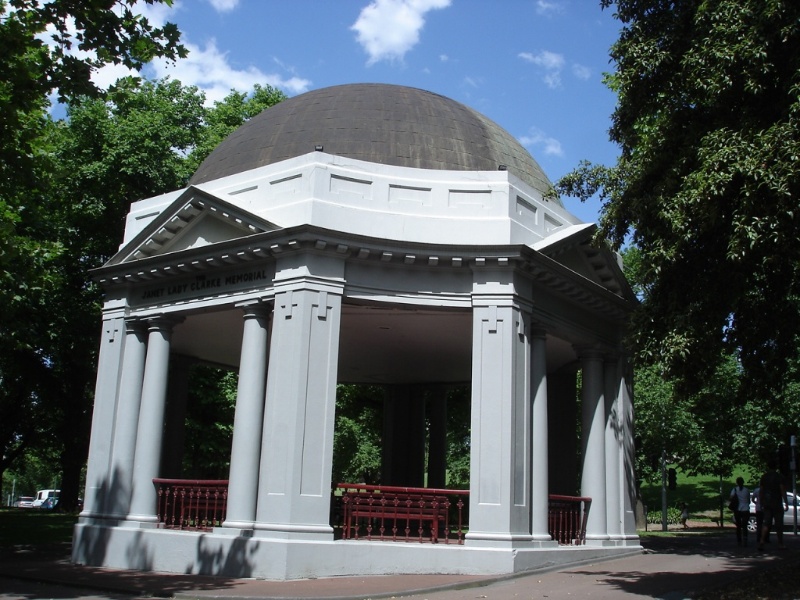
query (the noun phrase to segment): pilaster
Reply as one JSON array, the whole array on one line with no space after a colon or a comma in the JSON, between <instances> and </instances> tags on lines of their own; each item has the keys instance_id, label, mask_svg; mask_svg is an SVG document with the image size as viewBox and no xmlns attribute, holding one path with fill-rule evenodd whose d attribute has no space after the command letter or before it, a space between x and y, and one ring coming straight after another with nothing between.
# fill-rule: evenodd
<instances>
[{"instance_id":1,"label":"pilaster","mask_svg":"<svg viewBox=\"0 0 800 600\"><path fill-rule=\"evenodd\" d=\"M104 306L92 421L87 467L86 486L84 496L84 506L80 515L81 519L90 519L103 517L110 493L110 477L114 427L123 357L126 307L122 301L110 301Z\"/></svg>"},{"instance_id":2,"label":"pilaster","mask_svg":"<svg viewBox=\"0 0 800 600\"><path fill-rule=\"evenodd\" d=\"M343 280L303 275L276 281L274 314L269 365L267 377L266 410L263 430L255 530L261 538L332 540L332 529L329 522L334 419Z\"/></svg>"},{"instance_id":3,"label":"pilaster","mask_svg":"<svg viewBox=\"0 0 800 600\"><path fill-rule=\"evenodd\" d=\"M529 363L523 314L513 293L473 293L473 370L471 423L470 530L467 536L467 544L506 547L530 543L532 539L530 528L530 452Z\"/></svg>"},{"instance_id":4,"label":"pilaster","mask_svg":"<svg viewBox=\"0 0 800 600\"><path fill-rule=\"evenodd\" d=\"M146 350L147 336L145 322L130 319L125 322L125 348L120 382L119 403L114 424L114 439L111 458L111 470L109 478L111 492L106 509L107 514L112 517L123 519L127 516L130 506L134 459L136 448Z\"/></svg>"}]
</instances>

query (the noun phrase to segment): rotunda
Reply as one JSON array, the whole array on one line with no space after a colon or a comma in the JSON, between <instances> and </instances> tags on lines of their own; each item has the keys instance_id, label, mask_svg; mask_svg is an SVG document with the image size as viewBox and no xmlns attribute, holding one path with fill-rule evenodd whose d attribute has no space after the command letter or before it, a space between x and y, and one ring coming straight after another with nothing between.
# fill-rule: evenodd
<instances>
[{"instance_id":1,"label":"rotunda","mask_svg":"<svg viewBox=\"0 0 800 600\"><path fill-rule=\"evenodd\" d=\"M639 551L633 514L634 500L631 384L623 344L626 318L634 300L615 255L592 244L594 225L580 222L557 200L547 200L548 179L531 155L503 128L465 105L430 92L394 85L352 84L311 91L269 108L236 130L204 161L184 189L132 203L120 251L94 274L106 293L84 511L75 530L72 560L85 564L274 579L391 573L506 573ZM212 482L222 504L204 502L208 515L175 522L175 500L162 501L176 489L191 489L192 474L181 471L182 429L191 382L185 366L199 361L239 373L228 479ZM380 480L375 484L331 481L337 384L378 385L383 419ZM468 389L470 420L470 490L449 490L446 449L448 389ZM349 503L403 493L428 507L405 520L418 526L420 544L389 543L383 522L398 524L399 514L352 512ZM468 525L456 531L437 507L449 494L467 499ZM565 510L560 502L571 503L583 525L567 536L553 528L554 516Z\"/></svg>"}]
</instances>

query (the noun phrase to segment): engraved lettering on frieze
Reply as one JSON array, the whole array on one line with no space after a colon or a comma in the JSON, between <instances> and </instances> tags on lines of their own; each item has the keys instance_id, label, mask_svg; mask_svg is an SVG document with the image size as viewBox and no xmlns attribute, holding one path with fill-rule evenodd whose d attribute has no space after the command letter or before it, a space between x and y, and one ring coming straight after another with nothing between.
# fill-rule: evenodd
<instances>
[{"instance_id":1,"label":"engraved lettering on frieze","mask_svg":"<svg viewBox=\"0 0 800 600\"><path fill-rule=\"evenodd\" d=\"M191 280L143 290L139 300L145 301L162 299L189 294L223 292L226 288L264 281L269 279L266 270L260 269L227 275L223 277L217 276L199 275Z\"/></svg>"}]
</instances>

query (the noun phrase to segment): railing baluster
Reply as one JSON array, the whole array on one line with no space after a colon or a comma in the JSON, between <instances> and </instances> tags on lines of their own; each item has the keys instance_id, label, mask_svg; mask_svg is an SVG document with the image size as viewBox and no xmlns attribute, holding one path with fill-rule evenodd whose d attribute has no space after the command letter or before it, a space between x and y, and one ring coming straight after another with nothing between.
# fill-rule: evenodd
<instances>
[{"instance_id":1,"label":"railing baluster","mask_svg":"<svg viewBox=\"0 0 800 600\"><path fill-rule=\"evenodd\" d=\"M157 478L152 481L157 488L157 515L160 527L168 529L177 529L199 531L209 531L216 526L220 526L226 517L228 480L186 480Z\"/></svg>"}]
</instances>

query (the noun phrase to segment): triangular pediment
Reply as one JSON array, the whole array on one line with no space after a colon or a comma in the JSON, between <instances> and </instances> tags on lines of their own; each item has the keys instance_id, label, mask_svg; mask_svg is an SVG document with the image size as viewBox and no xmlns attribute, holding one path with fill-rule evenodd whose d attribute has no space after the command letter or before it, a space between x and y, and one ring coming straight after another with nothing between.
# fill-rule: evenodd
<instances>
[{"instance_id":1,"label":"triangular pediment","mask_svg":"<svg viewBox=\"0 0 800 600\"><path fill-rule=\"evenodd\" d=\"M117 254L108 261L107 265L124 263L227 241L278 229L278 226L209 193L194 187L189 187L128 243L123 246Z\"/></svg>"},{"instance_id":2,"label":"triangular pediment","mask_svg":"<svg viewBox=\"0 0 800 600\"><path fill-rule=\"evenodd\" d=\"M606 248L599 248L593 244L593 237L597 227L593 224L582 223L561 229L534 245L534 249L576 273L603 287L616 295L627 298L633 297L631 289L622 271L622 263L619 255Z\"/></svg>"}]
</instances>

